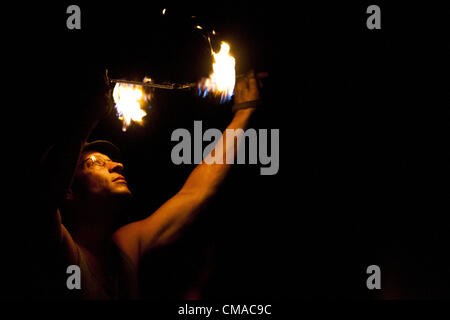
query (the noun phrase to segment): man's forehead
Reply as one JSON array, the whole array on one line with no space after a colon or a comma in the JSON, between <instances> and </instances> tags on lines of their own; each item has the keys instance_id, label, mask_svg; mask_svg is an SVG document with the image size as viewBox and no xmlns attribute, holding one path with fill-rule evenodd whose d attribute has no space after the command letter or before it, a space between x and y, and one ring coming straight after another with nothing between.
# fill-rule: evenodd
<instances>
[{"instance_id":1,"label":"man's forehead","mask_svg":"<svg viewBox=\"0 0 450 320\"><path fill-rule=\"evenodd\" d=\"M97 156L101 158L110 160L110 159L107 155L102 153L98 151L92 150L84 152L83 151L82 158L86 160L92 157L93 156Z\"/></svg>"}]
</instances>

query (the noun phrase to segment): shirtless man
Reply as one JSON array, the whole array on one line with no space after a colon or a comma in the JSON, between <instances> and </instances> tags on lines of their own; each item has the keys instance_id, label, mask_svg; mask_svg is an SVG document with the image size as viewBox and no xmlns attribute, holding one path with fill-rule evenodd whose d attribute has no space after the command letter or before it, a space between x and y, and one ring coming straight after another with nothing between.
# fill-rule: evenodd
<instances>
[{"instance_id":1,"label":"shirtless man","mask_svg":"<svg viewBox=\"0 0 450 320\"><path fill-rule=\"evenodd\" d=\"M119 151L114 145L106 141L86 142L91 131L110 111L111 105L100 98L72 136L55 146L46 158L43 174L46 184L41 197L44 216L40 218L39 234L50 258L45 264L50 270L49 287L52 287L50 296L67 298L100 299L138 298L138 270L141 257L153 249L172 243L195 218L215 194L229 171L231 164L211 164L201 163L194 169L180 190L157 210L144 219L122 226L117 226L119 213L124 211L131 195L126 179L122 174L124 167L116 157ZM233 108L234 116L227 129L246 129L250 119L255 110L254 103L247 102L260 100L257 79L252 72L245 77L240 78L236 83L234 101L237 108ZM65 272L70 265L79 266L81 273L81 289L68 290L66 281L70 275ZM70 227L64 225L64 221L70 221ZM223 155L226 159L226 147ZM225 133L221 138L225 140Z\"/></svg>"}]
</instances>

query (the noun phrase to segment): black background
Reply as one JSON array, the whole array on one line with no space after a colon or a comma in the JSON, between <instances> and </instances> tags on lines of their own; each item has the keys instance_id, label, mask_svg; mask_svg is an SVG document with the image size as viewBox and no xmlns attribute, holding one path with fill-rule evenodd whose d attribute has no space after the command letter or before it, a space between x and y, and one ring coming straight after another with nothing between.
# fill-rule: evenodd
<instances>
[{"instance_id":1,"label":"black background","mask_svg":"<svg viewBox=\"0 0 450 320\"><path fill-rule=\"evenodd\" d=\"M283 298L434 298L449 297L448 269L447 182L448 168L446 136L448 95L448 76L445 59L449 50L442 8L432 4L379 4L382 14L382 30L367 30L366 23L368 2L348 4L322 2L314 4L251 3L215 4L190 2L183 4L81 3L82 30L67 30L65 10L70 3L38 4L9 10L17 14L7 33L14 77L18 82L19 100L13 112L26 117L12 123L7 136L14 142L21 141L19 148L34 165L23 170L25 177L13 180L13 199L20 209L20 230L25 230L29 216L39 214L30 200L40 184L32 178L42 152L60 136L70 132L76 124L91 90L89 78L108 67L110 77L140 80L147 75L158 81L191 82L209 74L208 46L194 25L216 30L216 41L229 41L239 74L252 69L269 72L262 93L265 103L252 122L252 128L276 128L280 130L280 169L276 176L260 176L258 166L246 165L234 167L220 193L178 244L155 253L145 261L141 269L143 297L151 299L178 299L196 297L208 299ZM126 175L134 195L134 205L124 223L143 218L155 210L180 188L194 166L175 166L170 159L172 130L184 127L193 132L193 120L203 120L203 126L224 129L231 118L230 105L219 106L211 100L198 98L193 92L168 92L157 90L143 126L133 125L123 134L119 120L112 116L100 123L90 139L108 139L122 148ZM33 261L27 261L27 231L21 231L12 244L11 261L24 261L25 266L13 266L18 274L11 277L12 287L4 296L34 298L27 286L26 271ZM380 265L382 273L382 291L369 291L366 287L366 267L372 264Z\"/></svg>"}]
</instances>

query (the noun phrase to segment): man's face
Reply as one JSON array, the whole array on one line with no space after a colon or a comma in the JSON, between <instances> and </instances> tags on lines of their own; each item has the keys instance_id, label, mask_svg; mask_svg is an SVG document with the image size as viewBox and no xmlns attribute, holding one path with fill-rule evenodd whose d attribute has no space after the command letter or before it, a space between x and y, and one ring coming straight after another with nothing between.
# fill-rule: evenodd
<instances>
[{"instance_id":1,"label":"man's face","mask_svg":"<svg viewBox=\"0 0 450 320\"><path fill-rule=\"evenodd\" d=\"M130 196L131 194L126 181L122 173L124 168L122 164L111 160L108 156L99 152L92 151L87 153L82 154L79 168L76 174L76 178L82 185L87 196L92 196L99 198L111 199L111 197L122 196Z\"/></svg>"}]
</instances>

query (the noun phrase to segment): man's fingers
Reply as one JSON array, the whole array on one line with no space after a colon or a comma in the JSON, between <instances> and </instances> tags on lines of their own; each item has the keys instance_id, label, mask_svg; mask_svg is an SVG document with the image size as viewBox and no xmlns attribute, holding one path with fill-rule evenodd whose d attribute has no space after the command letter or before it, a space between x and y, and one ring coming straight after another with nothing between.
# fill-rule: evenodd
<instances>
[{"instance_id":1,"label":"man's fingers","mask_svg":"<svg viewBox=\"0 0 450 320\"><path fill-rule=\"evenodd\" d=\"M268 78L269 75L268 72L259 72L261 73L257 73L256 76L257 79L263 79Z\"/></svg>"},{"instance_id":2,"label":"man's fingers","mask_svg":"<svg viewBox=\"0 0 450 320\"><path fill-rule=\"evenodd\" d=\"M268 72L261 72L255 73L253 72L255 71L250 71L250 72L243 74L238 75L237 74L236 79L239 79L244 77L248 77L250 73L254 73L253 74L257 79L263 79L268 78L269 74Z\"/></svg>"},{"instance_id":3,"label":"man's fingers","mask_svg":"<svg viewBox=\"0 0 450 320\"><path fill-rule=\"evenodd\" d=\"M252 69L250 72L243 74L235 76L238 83L241 80L246 80L248 79L253 81L254 78L257 82L259 88L263 88L263 84L262 80L268 78L269 74L268 72L259 72L255 74L255 73ZM248 88L255 83L246 83L246 87Z\"/></svg>"},{"instance_id":4,"label":"man's fingers","mask_svg":"<svg viewBox=\"0 0 450 320\"><path fill-rule=\"evenodd\" d=\"M256 79L254 71L253 70L248 73L248 88L251 90L257 89L258 88L258 84Z\"/></svg>"}]
</instances>

